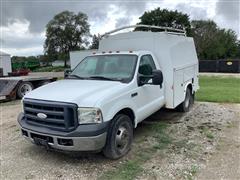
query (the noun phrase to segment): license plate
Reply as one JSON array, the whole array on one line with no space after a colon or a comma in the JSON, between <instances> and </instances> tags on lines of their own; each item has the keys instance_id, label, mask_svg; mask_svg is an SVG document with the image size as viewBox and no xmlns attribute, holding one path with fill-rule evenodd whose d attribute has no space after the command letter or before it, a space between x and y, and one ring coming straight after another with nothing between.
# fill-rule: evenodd
<instances>
[{"instance_id":1,"label":"license plate","mask_svg":"<svg viewBox=\"0 0 240 180\"><path fill-rule=\"evenodd\" d=\"M43 139L37 138L35 136L34 140L35 144L42 146L44 146L48 148L49 148L49 146L48 141Z\"/></svg>"}]
</instances>

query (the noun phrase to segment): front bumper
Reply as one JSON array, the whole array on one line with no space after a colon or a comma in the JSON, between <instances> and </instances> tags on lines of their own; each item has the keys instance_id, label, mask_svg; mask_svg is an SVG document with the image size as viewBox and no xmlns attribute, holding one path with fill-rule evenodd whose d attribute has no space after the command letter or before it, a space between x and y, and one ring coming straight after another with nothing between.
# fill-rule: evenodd
<instances>
[{"instance_id":1,"label":"front bumper","mask_svg":"<svg viewBox=\"0 0 240 180\"><path fill-rule=\"evenodd\" d=\"M24 138L25 138L29 141L35 144L42 145L47 146L45 147L66 151L98 151L102 149L105 145L107 134L107 128L109 123L105 123L100 125L83 125L78 128L72 132L61 132L48 129L42 127L38 127L27 124L24 119L24 115L25 114L21 113L18 118L18 121L21 127L22 134ZM37 143L39 139L44 142L44 144L38 143ZM82 129L83 127L85 131L81 131Z\"/></svg>"},{"instance_id":2,"label":"front bumper","mask_svg":"<svg viewBox=\"0 0 240 180\"><path fill-rule=\"evenodd\" d=\"M47 134L44 134L32 131L22 128L22 134L24 138L33 143L36 144L36 142L34 139L34 137L40 137L45 140L46 139L51 139L50 141L48 140L44 146L55 149L66 151L96 151L100 150L104 147L107 133L104 133L97 136L87 137L68 137L68 138L60 136L55 136ZM71 144L67 143L65 142L71 142ZM66 143L61 143L64 142Z\"/></svg>"}]
</instances>

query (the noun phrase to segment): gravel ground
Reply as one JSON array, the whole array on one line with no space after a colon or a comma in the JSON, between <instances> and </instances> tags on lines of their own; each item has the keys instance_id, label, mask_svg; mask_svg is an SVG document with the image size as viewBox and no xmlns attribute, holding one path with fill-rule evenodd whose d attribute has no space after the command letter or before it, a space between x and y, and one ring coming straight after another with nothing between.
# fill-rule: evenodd
<instances>
[{"instance_id":1,"label":"gravel ground","mask_svg":"<svg viewBox=\"0 0 240 180\"><path fill-rule=\"evenodd\" d=\"M240 131L239 130L240 113L239 115L240 105L234 104L196 103L192 111L187 114L176 121L171 120L172 123L167 130L173 139L173 141L168 148L163 151L156 153L154 157L144 164L144 171L146 174L139 176L139 179L198 179L225 179L231 180L240 179Z\"/></svg>"},{"instance_id":2,"label":"gravel ground","mask_svg":"<svg viewBox=\"0 0 240 180\"><path fill-rule=\"evenodd\" d=\"M147 124L161 121L165 122L169 125L166 130L168 134L172 136L173 142L165 149L159 150L148 160L142 165L143 171L135 178L140 179L190 179L194 178L199 179L240 179L240 168L239 164L240 160L239 123L240 116L239 113L240 105L235 104L196 103L191 112L183 114L174 111L164 110L159 111L142 123L135 131L134 144L132 150L128 155L121 159L116 161L112 161L105 158L100 154L65 154L52 151L48 151L43 148L33 145L22 138L19 129L16 119L18 114L21 110L20 101L5 103L0 105L1 155L0 159L1 163L1 179L96 179L101 175L110 169L116 169L123 163L134 157L134 153L151 142L151 137L145 137L144 133L144 128ZM143 138L145 138L144 142L138 140Z\"/></svg>"}]
</instances>

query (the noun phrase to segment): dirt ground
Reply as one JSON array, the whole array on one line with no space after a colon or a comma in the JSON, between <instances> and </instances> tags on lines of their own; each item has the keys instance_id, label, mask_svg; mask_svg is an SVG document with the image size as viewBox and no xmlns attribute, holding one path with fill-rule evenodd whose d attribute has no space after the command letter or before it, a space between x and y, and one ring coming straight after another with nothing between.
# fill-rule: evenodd
<instances>
[{"instance_id":1,"label":"dirt ground","mask_svg":"<svg viewBox=\"0 0 240 180\"><path fill-rule=\"evenodd\" d=\"M134 158L136 152L143 151L144 154L144 148L154 142L152 136L146 135L145 130L148 125L160 122L167 123L166 133L171 136L171 141L166 148L159 149L141 165L142 170L134 179L234 179L240 179L240 104L196 103L190 113L183 114L168 110L162 110L156 113L139 125L134 134L134 142L132 150L122 159L114 161L106 159L101 153L97 154L65 154L53 151L48 151L43 148L34 145L28 142L21 137L16 118L21 109L20 101L11 102L0 104L1 155L0 159L1 163L1 179L97 179L104 174L108 173L109 169L117 170L120 165Z\"/></svg>"}]
</instances>

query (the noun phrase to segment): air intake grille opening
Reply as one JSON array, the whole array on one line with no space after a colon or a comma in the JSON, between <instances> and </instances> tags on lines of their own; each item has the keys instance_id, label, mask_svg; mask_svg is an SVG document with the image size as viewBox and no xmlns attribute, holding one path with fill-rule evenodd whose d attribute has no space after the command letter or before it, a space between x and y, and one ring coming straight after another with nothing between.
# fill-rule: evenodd
<instances>
[{"instance_id":1,"label":"air intake grille opening","mask_svg":"<svg viewBox=\"0 0 240 180\"><path fill-rule=\"evenodd\" d=\"M24 100L24 111L27 124L28 123L32 125L40 126L53 129L55 130L70 131L76 128L78 123L77 122L77 106L74 104L65 103L35 100ZM39 114L46 116L46 118L42 118Z\"/></svg>"}]
</instances>

